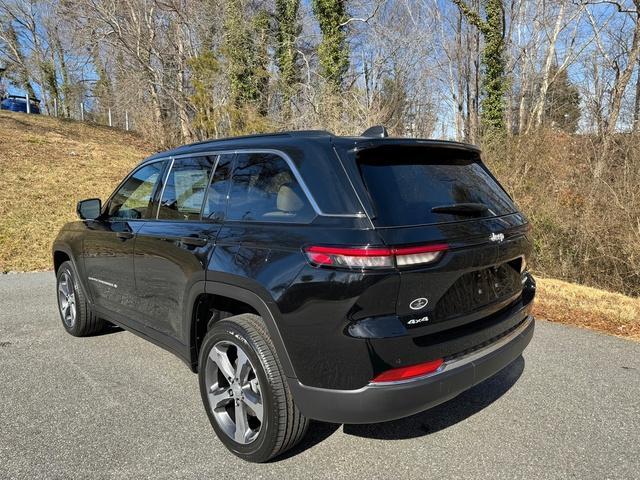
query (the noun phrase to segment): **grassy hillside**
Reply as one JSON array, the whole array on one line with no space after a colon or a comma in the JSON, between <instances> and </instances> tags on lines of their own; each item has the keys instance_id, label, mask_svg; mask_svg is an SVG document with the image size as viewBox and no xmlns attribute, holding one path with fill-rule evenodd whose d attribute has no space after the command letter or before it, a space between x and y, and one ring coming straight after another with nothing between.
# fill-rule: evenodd
<instances>
[{"instance_id":1,"label":"grassy hillside","mask_svg":"<svg viewBox=\"0 0 640 480\"><path fill-rule=\"evenodd\" d=\"M537 295L534 310L536 317L552 321L605 332L614 335L640 341L640 298L631 297L616 293L581 285L565 282L560 280L537 277Z\"/></svg>"},{"instance_id":2,"label":"grassy hillside","mask_svg":"<svg viewBox=\"0 0 640 480\"><path fill-rule=\"evenodd\" d=\"M57 232L64 223L75 218L75 207L78 200L90 197L106 198L123 177L134 165L151 152L151 148L135 134L74 121L63 121L49 117L0 111L0 271L50 269L51 265L50 246Z\"/></svg>"},{"instance_id":3,"label":"grassy hillside","mask_svg":"<svg viewBox=\"0 0 640 480\"><path fill-rule=\"evenodd\" d=\"M76 218L75 209L78 200L96 196L105 199L128 171L153 149L136 135L105 127L55 119L44 116L31 116L0 111L0 272L50 269L52 265L50 250L51 244L59 228L66 222ZM535 311L539 317L640 340L640 299L551 279L538 279L539 293Z\"/></svg>"}]
</instances>

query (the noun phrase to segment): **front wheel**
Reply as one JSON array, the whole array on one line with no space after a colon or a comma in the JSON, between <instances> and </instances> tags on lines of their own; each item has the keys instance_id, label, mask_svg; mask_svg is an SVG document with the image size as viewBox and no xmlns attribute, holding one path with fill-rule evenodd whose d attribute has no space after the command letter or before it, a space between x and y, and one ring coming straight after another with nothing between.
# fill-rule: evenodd
<instances>
[{"instance_id":1,"label":"front wheel","mask_svg":"<svg viewBox=\"0 0 640 480\"><path fill-rule=\"evenodd\" d=\"M302 439L308 426L308 421L299 411L294 403L269 335L260 317L252 314L243 314L220 321L213 326L204 339L199 358L199 381L202 398L209 419L218 437L229 450L240 458L254 462L264 462L290 449Z\"/></svg>"},{"instance_id":2,"label":"front wheel","mask_svg":"<svg viewBox=\"0 0 640 480\"><path fill-rule=\"evenodd\" d=\"M60 266L56 274L57 284L57 296L59 311L63 326L69 334L79 337L91 335L100 332L105 328L106 322L95 315L92 311L83 293L76 280L74 269L70 261L65 261Z\"/></svg>"}]
</instances>

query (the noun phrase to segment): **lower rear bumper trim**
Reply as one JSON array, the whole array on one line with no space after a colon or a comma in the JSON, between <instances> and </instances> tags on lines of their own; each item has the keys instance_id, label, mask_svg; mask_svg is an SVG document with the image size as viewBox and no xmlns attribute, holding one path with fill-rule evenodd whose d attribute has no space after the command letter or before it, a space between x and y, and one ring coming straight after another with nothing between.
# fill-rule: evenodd
<instances>
[{"instance_id":1,"label":"lower rear bumper trim","mask_svg":"<svg viewBox=\"0 0 640 480\"><path fill-rule=\"evenodd\" d=\"M316 420L338 423L373 423L399 419L426 410L448 400L497 373L518 358L529 343L533 335L535 322L533 316L528 316L518 327L489 345L447 362L437 371L418 378L389 383L370 384L356 390L334 390L306 386L294 379L289 379L289 385L297 405L303 415Z\"/></svg>"}]
</instances>

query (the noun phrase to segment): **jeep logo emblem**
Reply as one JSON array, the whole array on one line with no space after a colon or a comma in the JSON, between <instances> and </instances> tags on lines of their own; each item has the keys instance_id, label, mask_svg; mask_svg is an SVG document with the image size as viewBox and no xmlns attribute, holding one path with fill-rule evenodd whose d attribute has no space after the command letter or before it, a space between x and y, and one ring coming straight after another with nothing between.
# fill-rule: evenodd
<instances>
[{"instance_id":1,"label":"jeep logo emblem","mask_svg":"<svg viewBox=\"0 0 640 480\"><path fill-rule=\"evenodd\" d=\"M490 241L495 242L503 242L505 237L503 233L492 233L489 238Z\"/></svg>"},{"instance_id":2,"label":"jeep logo emblem","mask_svg":"<svg viewBox=\"0 0 640 480\"><path fill-rule=\"evenodd\" d=\"M415 299L409 304L410 309L415 310L420 310L426 307L428 303L428 299L423 297Z\"/></svg>"}]
</instances>

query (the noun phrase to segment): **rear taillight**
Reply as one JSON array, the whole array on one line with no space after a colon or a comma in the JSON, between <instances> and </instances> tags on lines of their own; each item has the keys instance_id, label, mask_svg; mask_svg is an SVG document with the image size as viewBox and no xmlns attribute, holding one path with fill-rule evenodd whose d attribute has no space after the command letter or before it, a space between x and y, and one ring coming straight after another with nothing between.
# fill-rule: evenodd
<instances>
[{"instance_id":1,"label":"rear taillight","mask_svg":"<svg viewBox=\"0 0 640 480\"><path fill-rule=\"evenodd\" d=\"M353 268L388 268L393 267L393 258L391 254L391 250L387 248L361 248L312 246L305 249L306 256L312 264L326 266Z\"/></svg>"},{"instance_id":2,"label":"rear taillight","mask_svg":"<svg viewBox=\"0 0 640 480\"><path fill-rule=\"evenodd\" d=\"M408 380L423 376L435 372L443 365L444 362L442 358L414 365L392 369L384 372L375 377L372 381L372 383L377 383L394 382Z\"/></svg>"},{"instance_id":3,"label":"rear taillight","mask_svg":"<svg viewBox=\"0 0 640 480\"><path fill-rule=\"evenodd\" d=\"M448 244L432 244L423 246L413 247L345 247L311 246L304 249L307 258L313 265L359 269L391 268L396 265L400 267L429 264L440 258L444 251L448 249Z\"/></svg>"},{"instance_id":4,"label":"rear taillight","mask_svg":"<svg viewBox=\"0 0 640 480\"><path fill-rule=\"evenodd\" d=\"M431 263L438 259L449 246L445 244L433 244L429 245L416 247L410 247L394 248L393 253L395 254L396 260L398 266L405 266Z\"/></svg>"}]
</instances>

